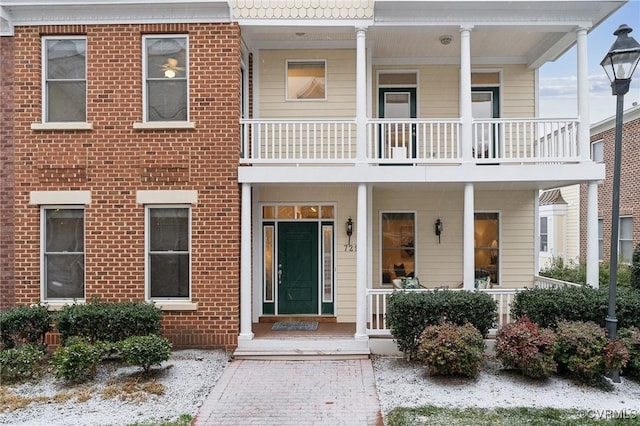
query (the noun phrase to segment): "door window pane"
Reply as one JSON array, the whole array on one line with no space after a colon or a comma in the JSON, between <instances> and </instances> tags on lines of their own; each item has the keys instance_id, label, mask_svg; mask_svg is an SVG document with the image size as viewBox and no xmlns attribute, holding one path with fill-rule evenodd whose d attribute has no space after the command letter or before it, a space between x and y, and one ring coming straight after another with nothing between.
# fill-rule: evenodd
<instances>
[{"instance_id":1,"label":"door window pane","mask_svg":"<svg viewBox=\"0 0 640 426\"><path fill-rule=\"evenodd\" d=\"M80 208L43 208L44 220L43 246L44 292L44 299L84 299L84 210Z\"/></svg>"},{"instance_id":2,"label":"door window pane","mask_svg":"<svg viewBox=\"0 0 640 426\"><path fill-rule=\"evenodd\" d=\"M45 95L44 122L86 122L86 38L44 38Z\"/></svg>"},{"instance_id":3,"label":"door window pane","mask_svg":"<svg viewBox=\"0 0 640 426\"><path fill-rule=\"evenodd\" d=\"M499 284L499 262L500 256L499 217L499 213L475 213L474 236L474 240L475 250L474 254L475 262L475 276L476 280L481 280L489 276L491 284Z\"/></svg>"},{"instance_id":4,"label":"door window pane","mask_svg":"<svg viewBox=\"0 0 640 426\"><path fill-rule=\"evenodd\" d=\"M145 37L146 95L146 121L188 121L188 89L187 36L182 36Z\"/></svg>"},{"instance_id":5,"label":"door window pane","mask_svg":"<svg viewBox=\"0 0 640 426\"><path fill-rule=\"evenodd\" d=\"M393 279L397 279L403 277L415 277L415 213L382 213L381 220L381 256L382 284L391 284Z\"/></svg>"},{"instance_id":6,"label":"door window pane","mask_svg":"<svg viewBox=\"0 0 640 426\"><path fill-rule=\"evenodd\" d=\"M274 229L274 225L265 225L263 229L263 239L264 243L263 252L263 269L264 291L264 302L274 302L275 271L275 252Z\"/></svg>"},{"instance_id":7,"label":"door window pane","mask_svg":"<svg viewBox=\"0 0 640 426\"><path fill-rule=\"evenodd\" d=\"M149 294L151 298L188 298L190 283L190 254L189 231L189 208L148 208L148 256L149 278Z\"/></svg>"},{"instance_id":8,"label":"door window pane","mask_svg":"<svg viewBox=\"0 0 640 426\"><path fill-rule=\"evenodd\" d=\"M333 268L334 270L333 261L333 225L322 225L322 280L323 278L322 287L322 302L333 302Z\"/></svg>"}]
</instances>

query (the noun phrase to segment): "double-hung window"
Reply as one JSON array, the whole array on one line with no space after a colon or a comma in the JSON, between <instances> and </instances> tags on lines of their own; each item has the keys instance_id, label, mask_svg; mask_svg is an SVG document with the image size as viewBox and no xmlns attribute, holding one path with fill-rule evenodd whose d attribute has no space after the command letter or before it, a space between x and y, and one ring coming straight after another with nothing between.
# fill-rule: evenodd
<instances>
[{"instance_id":1,"label":"double-hung window","mask_svg":"<svg viewBox=\"0 0 640 426\"><path fill-rule=\"evenodd\" d=\"M621 217L619 220L619 248L618 253L619 261L623 263L631 263L633 254L633 217Z\"/></svg>"},{"instance_id":2,"label":"double-hung window","mask_svg":"<svg viewBox=\"0 0 640 426\"><path fill-rule=\"evenodd\" d=\"M184 35L155 35L144 37L144 72L145 122L180 121L188 121L188 37Z\"/></svg>"},{"instance_id":3,"label":"double-hung window","mask_svg":"<svg viewBox=\"0 0 640 426\"><path fill-rule=\"evenodd\" d=\"M85 299L84 228L84 211L82 207L65 206L63 207L43 207L41 216L42 224L42 256L41 264L42 270L43 294L43 300L68 299Z\"/></svg>"},{"instance_id":4,"label":"double-hung window","mask_svg":"<svg viewBox=\"0 0 640 426\"><path fill-rule=\"evenodd\" d=\"M86 76L86 38L77 36L43 37L43 122L47 123L68 122L86 122L86 91L87 87Z\"/></svg>"},{"instance_id":5,"label":"double-hung window","mask_svg":"<svg viewBox=\"0 0 640 426\"><path fill-rule=\"evenodd\" d=\"M189 300L190 293L190 208L185 206L147 206L146 211L147 232L146 243L146 266L148 299L165 299Z\"/></svg>"}]
</instances>

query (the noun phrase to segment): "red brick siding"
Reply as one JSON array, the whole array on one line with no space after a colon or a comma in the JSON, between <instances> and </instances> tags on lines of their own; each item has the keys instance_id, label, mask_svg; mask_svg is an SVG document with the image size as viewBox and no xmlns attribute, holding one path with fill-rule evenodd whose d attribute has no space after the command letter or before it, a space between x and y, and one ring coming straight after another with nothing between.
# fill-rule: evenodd
<instances>
[{"instance_id":1,"label":"red brick siding","mask_svg":"<svg viewBox=\"0 0 640 426\"><path fill-rule=\"evenodd\" d=\"M0 153L0 311L7 309L15 303L14 282L14 246L13 241L14 195L13 191L14 183L13 169L14 165L13 157L14 151L13 120L14 97L13 90L14 79L13 68L14 60L13 37L0 37L0 93Z\"/></svg>"},{"instance_id":2,"label":"red brick siding","mask_svg":"<svg viewBox=\"0 0 640 426\"><path fill-rule=\"evenodd\" d=\"M16 303L30 303L40 301L40 212L38 206L28 205L30 191L68 190L91 190L92 200L85 210L86 297L119 301L144 299L144 207L136 203L136 190L198 190L198 203L192 206L192 301L198 304L198 311L164 312L163 331L177 346L206 347L231 347L236 345L239 328L239 188L237 181L239 150L239 125L240 43L237 23L215 24L109 25L22 27L15 28L16 70L16 114L16 197ZM133 124L143 120L142 79L142 36L149 33L179 33L189 35L190 118L197 128L190 130L133 130ZM41 35L83 34L87 37L87 115L94 128L90 131L32 131L29 124L41 121Z\"/></svg>"},{"instance_id":3,"label":"red brick siding","mask_svg":"<svg viewBox=\"0 0 640 426\"><path fill-rule=\"evenodd\" d=\"M640 241L640 118L623 124L623 141L621 163L620 188L620 216L633 216L633 234L634 248ZM612 198L613 194L613 170L615 142L615 129L613 128L591 137L591 143L600 140L604 140L604 161L606 165L606 176L604 182L598 186L598 217L603 220L604 261L608 261L610 250ZM581 188L580 220L581 226L581 256L586 259L586 241L587 235L586 228L587 206L587 185L582 183Z\"/></svg>"}]
</instances>

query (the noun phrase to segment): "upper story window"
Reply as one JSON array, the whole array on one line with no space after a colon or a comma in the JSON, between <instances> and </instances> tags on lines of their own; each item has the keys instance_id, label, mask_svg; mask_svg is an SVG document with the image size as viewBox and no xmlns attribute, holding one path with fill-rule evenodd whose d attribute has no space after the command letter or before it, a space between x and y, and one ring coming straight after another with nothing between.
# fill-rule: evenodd
<instances>
[{"instance_id":1,"label":"upper story window","mask_svg":"<svg viewBox=\"0 0 640 426\"><path fill-rule=\"evenodd\" d=\"M66 206L62 207L42 207L42 257L41 262L42 272L43 300L48 301L58 299L84 299L85 295L84 274L85 269L84 256L84 211L82 207Z\"/></svg>"},{"instance_id":2,"label":"upper story window","mask_svg":"<svg viewBox=\"0 0 640 426\"><path fill-rule=\"evenodd\" d=\"M604 142L603 140L599 140L597 141L592 143L591 146L592 161L597 162L595 163L600 163L604 162Z\"/></svg>"},{"instance_id":3,"label":"upper story window","mask_svg":"<svg viewBox=\"0 0 640 426\"><path fill-rule=\"evenodd\" d=\"M186 35L154 35L144 37L144 54L145 82L144 86L145 104L145 121L149 122L166 121L188 121L188 39Z\"/></svg>"},{"instance_id":4,"label":"upper story window","mask_svg":"<svg viewBox=\"0 0 640 426\"><path fill-rule=\"evenodd\" d=\"M327 98L326 91L326 61L322 60L315 60L311 61L287 61L287 100L324 100Z\"/></svg>"},{"instance_id":5,"label":"upper story window","mask_svg":"<svg viewBox=\"0 0 640 426\"><path fill-rule=\"evenodd\" d=\"M66 122L86 122L86 37L74 36L43 37L43 122L47 123Z\"/></svg>"}]
</instances>

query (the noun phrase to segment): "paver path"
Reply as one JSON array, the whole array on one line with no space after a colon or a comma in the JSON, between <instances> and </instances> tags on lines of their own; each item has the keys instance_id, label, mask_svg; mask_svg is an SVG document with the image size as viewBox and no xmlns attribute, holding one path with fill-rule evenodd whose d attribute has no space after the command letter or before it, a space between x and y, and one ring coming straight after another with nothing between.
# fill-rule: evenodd
<instances>
[{"instance_id":1,"label":"paver path","mask_svg":"<svg viewBox=\"0 0 640 426\"><path fill-rule=\"evenodd\" d=\"M279 361L273 360L235 360L228 365L214 388L204 403L192 425L202 425L294 425L298 426L315 425L381 426L383 422L370 359L348 360Z\"/></svg>"}]
</instances>

